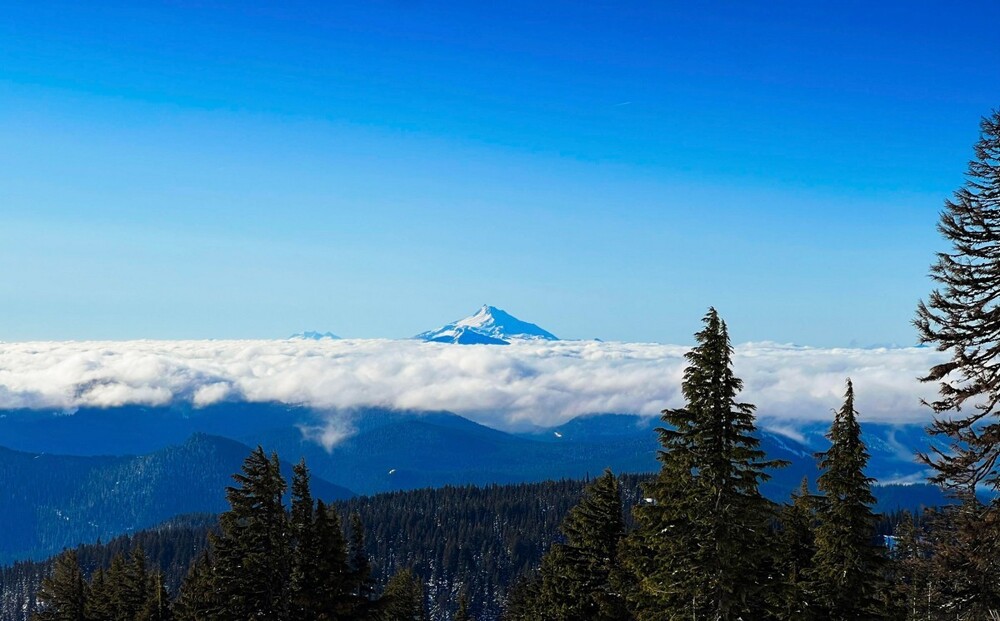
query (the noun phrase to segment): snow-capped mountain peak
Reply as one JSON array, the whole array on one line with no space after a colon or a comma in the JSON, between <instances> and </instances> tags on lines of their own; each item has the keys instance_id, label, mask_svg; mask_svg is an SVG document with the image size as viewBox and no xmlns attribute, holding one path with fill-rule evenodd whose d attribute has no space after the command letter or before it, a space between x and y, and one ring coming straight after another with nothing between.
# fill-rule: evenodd
<instances>
[{"instance_id":1,"label":"snow-capped mountain peak","mask_svg":"<svg viewBox=\"0 0 1000 621\"><path fill-rule=\"evenodd\" d=\"M494 306L484 305L473 315L445 325L438 329L418 334L415 338L429 341L465 344L507 344L514 339L531 340L559 340L556 336L533 323L525 322Z\"/></svg>"},{"instance_id":2,"label":"snow-capped mountain peak","mask_svg":"<svg viewBox=\"0 0 1000 621\"><path fill-rule=\"evenodd\" d=\"M305 331L291 335L288 339L301 340L313 340L336 339L340 339L340 337L331 332Z\"/></svg>"}]
</instances>

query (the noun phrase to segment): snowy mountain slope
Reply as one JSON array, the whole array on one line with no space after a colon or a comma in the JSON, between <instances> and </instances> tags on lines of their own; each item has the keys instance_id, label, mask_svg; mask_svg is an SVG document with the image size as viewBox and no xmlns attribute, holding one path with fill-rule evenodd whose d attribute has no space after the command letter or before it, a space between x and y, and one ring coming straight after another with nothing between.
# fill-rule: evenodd
<instances>
[{"instance_id":1,"label":"snowy mountain slope","mask_svg":"<svg viewBox=\"0 0 1000 621\"><path fill-rule=\"evenodd\" d=\"M331 332L305 331L294 334L289 337L290 340L313 340L336 339L342 338Z\"/></svg>"},{"instance_id":2,"label":"snowy mountain slope","mask_svg":"<svg viewBox=\"0 0 1000 621\"><path fill-rule=\"evenodd\" d=\"M418 334L414 338L430 341L463 344L507 344L512 340L559 340L556 336L533 323L525 322L494 306L484 305L473 315L445 325L438 329Z\"/></svg>"}]
</instances>

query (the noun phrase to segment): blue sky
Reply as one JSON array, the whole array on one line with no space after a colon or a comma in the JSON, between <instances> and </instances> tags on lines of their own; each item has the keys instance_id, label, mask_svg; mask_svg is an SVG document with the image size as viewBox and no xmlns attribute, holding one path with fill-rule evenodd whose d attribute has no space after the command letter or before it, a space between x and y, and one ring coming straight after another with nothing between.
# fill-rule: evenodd
<instances>
[{"instance_id":1,"label":"blue sky","mask_svg":"<svg viewBox=\"0 0 1000 621\"><path fill-rule=\"evenodd\" d=\"M483 3L397 2L216 2L0 3L0 340L283 337L303 329L331 330L348 337L405 337L494 304L565 337L687 343L708 305L718 306L737 341L768 340L823 346L914 342L911 317L917 300L931 289L926 270L941 245L934 228L943 200L961 183L980 117L1000 105L1000 6L993 3L710 3Z\"/></svg>"}]
</instances>

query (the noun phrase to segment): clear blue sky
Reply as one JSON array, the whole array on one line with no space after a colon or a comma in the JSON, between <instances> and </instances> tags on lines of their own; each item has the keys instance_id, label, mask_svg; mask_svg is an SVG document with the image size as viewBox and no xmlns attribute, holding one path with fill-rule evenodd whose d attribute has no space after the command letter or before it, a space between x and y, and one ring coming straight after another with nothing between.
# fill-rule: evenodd
<instances>
[{"instance_id":1,"label":"clear blue sky","mask_svg":"<svg viewBox=\"0 0 1000 621\"><path fill-rule=\"evenodd\" d=\"M916 301L930 290L927 268L941 245L934 228L942 202L961 182L981 116L1000 105L1000 4L993 2L719 2L494 2L389 2L81 2L0 2L0 340L279 337L304 329L330 330L349 337L410 336L492 303L567 338L688 342L707 306L718 306L737 341L770 340L823 346L915 342L910 322Z\"/></svg>"}]
</instances>

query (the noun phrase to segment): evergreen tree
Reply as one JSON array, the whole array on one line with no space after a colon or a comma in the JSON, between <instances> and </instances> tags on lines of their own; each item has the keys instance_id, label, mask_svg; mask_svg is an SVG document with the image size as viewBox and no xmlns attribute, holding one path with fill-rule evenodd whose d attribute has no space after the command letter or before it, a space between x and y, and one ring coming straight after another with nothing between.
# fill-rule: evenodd
<instances>
[{"instance_id":1,"label":"evergreen tree","mask_svg":"<svg viewBox=\"0 0 1000 621\"><path fill-rule=\"evenodd\" d=\"M137 619L151 598L153 589L153 583L148 571L145 553L141 546L137 545L132 550L124 572L122 583L118 588L120 593L121 606L117 617L126 621L133 621Z\"/></svg>"},{"instance_id":2,"label":"evergreen tree","mask_svg":"<svg viewBox=\"0 0 1000 621\"><path fill-rule=\"evenodd\" d=\"M931 480L953 491L962 501L959 510L943 513L935 523L942 533L932 535L934 566L946 566L953 560L961 559L954 577L937 576L946 605L964 609L964 602L972 602L979 614L997 614L993 558L988 551L1000 537L1000 522L995 504L984 508L974 496L981 485L1000 490L1000 366L1000 304L996 292L1000 286L1000 109L981 120L979 140L974 147L975 158L969 163L965 184L946 203L937 229L951 245L951 251L939 253L930 273L939 286L918 306L915 322L922 343L934 344L939 351L950 353L950 360L932 367L922 381L938 382L939 398L929 404L937 415L928 432L947 441L947 447L933 446L920 457L937 471ZM967 568L982 568L982 574L967 573ZM978 532L975 538L966 537L970 527Z\"/></svg>"},{"instance_id":3,"label":"evergreen tree","mask_svg":"<svg viewBox=\"0 0 1000 621\"><path fill-rule=\"evenodd\" d=\"M782 621L807 621L820 618L812 599L807 578L812 568L813 558L816 551L814 529L816 519L815 510L815 499L809 492L808 479L804 478L798 492L792 495L792 502L782 507L779 517L780 529L777 539L777 547L775 563L777 571L780 576L780 584L773 595L776 597L775 616Z\"/></svg>"},{"instance_id":4,"label":"evergreen tree","mask_svg":"<svg viewBox=\"0 0 1000 621\"><path fill-rule=\"evenodd\" d=\"M732 348L725 325L713 307L704 318L704 329L696 334L697 345L688 354L682 389L687 405L683 409L664 410L662 419L668 426L658 429L662 449L659 453L661 472L645 489L651 502L635 508L636 529L630 538L625 559L637 582L631 597L636 616L642 621L693 619L723 621L765 618L768 521L773 515L772 505L759 494L758 485L769 478L764 470L784 464L766 460L754 435L754 406L736 400L743 383L732 372Z\"/></svg>"},{"instance_id":5,"label":"evergreen tree","mask_svg":"<svg viewBox=\"0 0 1000 621\"><path fill-rule=\"evenodd\" d=\"M233 475L238 485L227 488L226 493L230 508L220 516L220 533L212 538L213 546L215 589L219 600L213 617L221 621L250 621L256 619L267 621L284 621L288 618L290 553L288 520L282 500L286 485L280 474L280 466L276 453L269 458L259 445L244 462L241 473Z\"/></svg>"},{"instance_id":6,"label":"evergreen tree","mask_svg":"<svg viewBox=\"0 0 1000 621\"><path fill-rule=\"evenodd\" d=\"M570 511L560 527L566 539L564 544L555 544L543 561L541 569L541 587L539 607L544 617L552 621L587 619L594 621L614 621L630 619L620 587L619 545L625 534L621 497L617 479L609 469L588 487L581 502Z\"/></svg>"},{"instance_id":7,"label":"evergreen tree","mask_svg":"<svg viewBox=\"0 0 1000 621\"><path fill-rule=\"evenodd\" d=\"M293 469L292 486L291 490L292 500L290 522L291 544L293 549L290 576L291 614L293 618L304 619L314 619L319 617L318 595L321 587L318 564L315 509L309 485L309 474L303 459Z\"/></svg>"},{"instance_id":8,"label":"evergreen tree","mask_svg":"<svg viewBox=\"0 0 1000 621\"><path fill-rule=\"evenodd\" d=\"M452 621L476 621L470 612L468 595L464 591L459 598L457 609Z\"/></svg>"},{"instance_id":9,"label":"evergreen tree","mask_svg":"<svg viewBox=\"0 0 1000 621\"><path fill-rule=\"evenodd\" d=\"M85 612L88 621L110 621L114 619L114 613L111 604L114 586L112 582L107 578L107 574L103 568L98 568L92 575L89 586Z\"/></svg>"},{"instance_id":10,"label":"evergreen tree","mask_svg":"<svg viewBox=\"0 0 1000 621\"><path fill-rule=\"evenodd\" d=\"M314 557L311 562L315 572L308 581L313 591L314 609L319 619L337 619L349 615L360 606L351 590L353 585L347 559L348 553L339 515L336 511L319 501L317 507L314 529L315 535Z\"/></svg>"},{"instance_id":11,"label":"evergreen tree","mask_svg":"<svg viewBox=\"0 0 1000 621\"><path fill-rule=\"evenodd\" d=\"M339 607L344 611L343 619L351 621L361 621L377 617L381 607L376 601L375 588L370 560L366 551L364 527L360 514L356 512L350 515L350 542L348 550L350 560L345 582L345 590L346 596L343 604Z\"/></svg>"},{"instance_id":12,"label":"evergreen tree","mask_svg":"<svg viewBox=\"0 0 1000 621\"><path fill-rule=\"evenodd\" d=\"M163 582L162 574L156 572L151 578L147 598L142 608L136 617L136 621L173 621L173 616L171 608L171 600Z\"/></svg>"},{"instance_id":13,"label":"evergreen tree","mask_svg":"<svg viewBox=\"0 0 1000 621\"><path fill-rule=\"evenodd\" d=\"M532 621L545 618L542 612L539 608L541 600L541 579L537 572L529 575L523 575L514 583L509 592L505 603L502 617L502 621Z\"/></svg>"},{"instance_id":14,"label":"evergreen tree","mask_svg":"<svg viewBox=\"0 0 1000 621\"><path fill-rule=\"evenodd\" d=\"M933 611L939 596L930 575L930 564L925 534L910 514L906 513L896 528L893 539L894 543L891 555L891 581L893 585L890 604L891 618L900 621L924 621L935 618Z\"/></svg>"},{"instance_id":15,"label":"evergreen tree","mask_svg":"<svg viewBox=\"0 0 1000 621\"><path fill-rule=\"evenodd\" d=\"M77 553L71 549L57 557L52 574L43 580L37 598L42 607L33 617L33 621L86 621L87 586L78 561Z\"/></svg>"},{"instance_id":16,"label":"evergreen tree","mask_svg":"<svg viewBox=\"0 0 1000 621\"><path fill-rule=\"evenodd\" d=\"M170 599L163 584L162 574L148 571L148 560L141 545L135 543L127 561L122 553L115 554L107 571L99 568L91 578L86 608L88 621L170 621Z\"/></svg>"},{"instance_id":17,"label":"evergreen tree","mask_svg":"<svg viewBox=\"0 0 1000 621\"><path fill-rule=\"evenodd\" d=\"M364 526L360 514L355 512L350 515L350 543L349 547L350 561L350 578L355 594L363 598L369 598L374 591L374 585L371 578L372 571L369 557L366 550Z\"/></svg>"},{"instance_id":18,"label":"evergreen tree","mask_svg":"<svg viewBox=\"0 0 1000 621\"><path fill-rule=\"evenodd\" d=\"M96 611L101 611L101 615L96 618L112 621L130 621L130 614L129 601L127 590L129 568L123 552L118 552L112 557L110 565L105 575L104 583L92 594L90 607Z\"/></svg>"},{"instance_id":19,"label":"evergreen tree","mask_svg":"<svg viewBox=\"0 0 1000 621\"><path fill-rule=\"evenodd\" d=\"M869 455L861 438L861 430L854 405L853 383L848 379L844 405L836 414L828 436L832 446L824 453L819 454L822 471L817 485L824 494L820 502L819 521L816 531L816 552L811 573L813 590L825 618L834 621L857 621L884 617L878 602L883 559L881 549L874 542L876 517L871 509L875 502L871 489L872 479L864 474Z\"/></svg>"},{"instance_id":20,"label":"evergreen tree","mask_svg":"<svg viewBox=\"0 0 1000 621\"><path fill-rule=\"evenodd\" d=\"M1000 110L982 119L980 139L975 146L975 158L969 164L966 182L946 204L937 229L952 246L951 251L939 253L930 274L940 287L932 291L926 303L920 301L915 322L922 343L935 344L938 350L950 353L950 360L932 367L923 381L939 382L939 398L930 404L937 416L929 431L950 441L947 449L932 447L930 453L921 457L937 471L933 480L949 487L972 492L981 481L997 490L1000 480L997 465L1000 458L1000 422L997 417L1000 400L1000 301L996 293L1000 286Z\"/></svg>"},{"instance_id":21,"label":"evergreen tree","mask_svg":"<svg viewBox=\"0 0 1000 621\"><path fill-rule=\"evenodd\" d=\"M410 569L405 569L395 574L389 579L384 592L385 606L383 618L387 621L427 621L427 615L425 607L425 595L422 583L417 575Z\"/></svg>"},{"instance_id":22,"label":"evergreen tree","mask_svg":"<svg viewBox=\"0 0 1000 621\"><path fill-rule=\"evenodd\" d=\"M929 527L927 534L929 551L927 565L928 584L926 593L932 618L966 621L1000 618L1000 536L1000 515L995 504L984 505L973 495L961 495L959 504L943 507L932 514L927 521Z\"/></svg>"},{"instance_id":23,"label":"evergreen tree","mask_svg":"<svg viewBox=\"0 0 1000 621\"><path fill-rule=\"evenodd\" d=\"M182 584L174 605L174 615L177 621L206 621L210 619L212 612L218 608L213 586L213 567L207 550L192 564Z\"/></svg>"}]
</instances>

